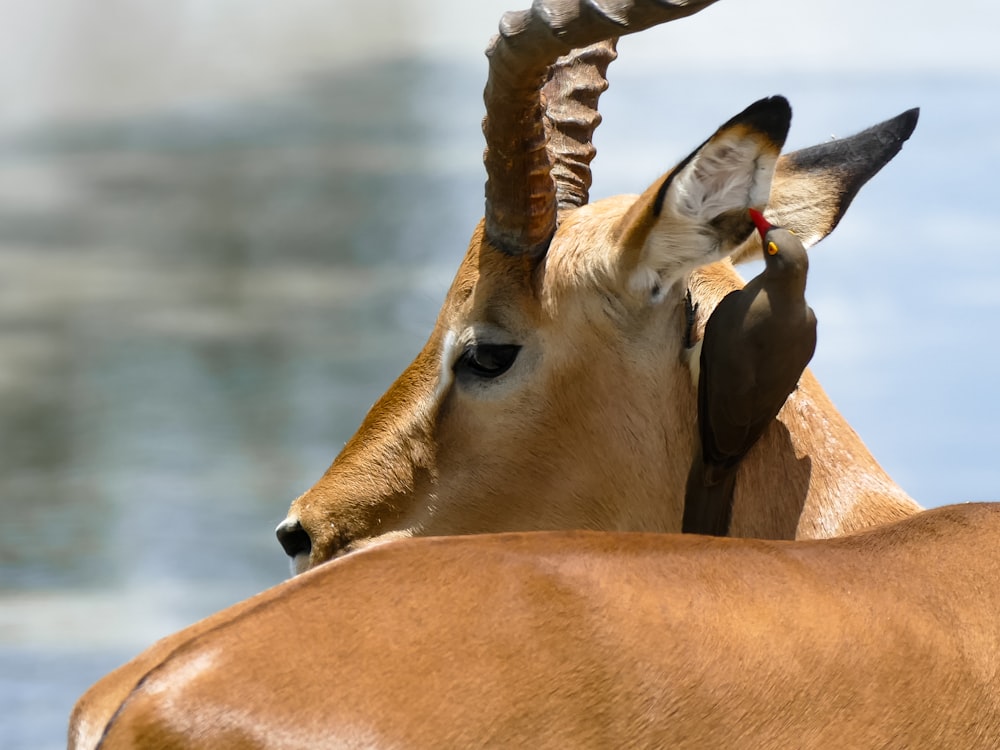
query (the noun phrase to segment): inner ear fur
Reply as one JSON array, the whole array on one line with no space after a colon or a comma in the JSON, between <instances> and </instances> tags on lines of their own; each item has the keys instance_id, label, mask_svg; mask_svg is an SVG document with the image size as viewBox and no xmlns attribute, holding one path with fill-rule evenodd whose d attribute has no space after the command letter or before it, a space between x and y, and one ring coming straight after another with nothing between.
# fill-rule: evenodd
<instances>
[{"instance_id":1,"label":"inner ear fur","mask_svg":"<svg viewBox=\"0 0 1000 750\"><path fill-rule=\"evenodd\" d=\"M621 254L621 269L637 284L666 283L694 268L726 256L748 238L753 228L745 209L749 207L763 208L771 191L772 176L790 123L791 109L783 97L773 97L756 102L719 128L716 133L644 192L623 216L616 231Z\"/></svg>"}]
</instances>

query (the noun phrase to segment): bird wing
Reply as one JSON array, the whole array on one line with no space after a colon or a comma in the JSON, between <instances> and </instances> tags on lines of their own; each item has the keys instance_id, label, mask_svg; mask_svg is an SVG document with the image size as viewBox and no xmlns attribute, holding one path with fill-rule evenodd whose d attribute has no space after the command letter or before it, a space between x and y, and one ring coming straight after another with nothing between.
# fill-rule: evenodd
<instances>
[{"instance_id":1,"label":"bird wing","mask_svg":"<svg viewBox=\"0 0 1000 750\"><path fill-rule=\"evenodd\" d=\"M731 292L720 302L706 326L701 355L698 392L698 423L704 463L719 466L735 465L747 449L752 416L751 398L754 385L752 368L737 356L732 356L724 345L728 331L721 329L717 335L712 321L731 321L741 316L739 309L745 298L738 292Z\"/></svg>"},{"instance_id":2,"label":"bird wing","mask_svg":"<svg viewBox=\"0 0 1000 750\"><path fill-rule=\"evenodd\" d=\"M713 366L710 358L706 358L702 363L699 387L699 421L703 452L706 463L721 465L732 465L743 456L751 443L752 410L752 373L746 372L742 378L734 377L733 368L728 369L726 387L722 388L714 376L719 363Z\"/></svg>"},{"instance_id":3,"label":"bird wing","mask_svg":"<svg viewBox=\"0 0 1000 750\"><path fill-rule=\"evenodd\" d=\"M781 372L789 374L786 382L759 379L768 376L746 360L738 357L727 357L725 352L710 349L708 356L702 358L699 385L699 425L705 462L721 466L734 466L761 436L780 411L788 396L794 389L815 348L815 323L810 311L812 332L791 338L792 346L783 347L780 353L768 355L786 358L786 368Z\"/></svg>"}]
</instances>

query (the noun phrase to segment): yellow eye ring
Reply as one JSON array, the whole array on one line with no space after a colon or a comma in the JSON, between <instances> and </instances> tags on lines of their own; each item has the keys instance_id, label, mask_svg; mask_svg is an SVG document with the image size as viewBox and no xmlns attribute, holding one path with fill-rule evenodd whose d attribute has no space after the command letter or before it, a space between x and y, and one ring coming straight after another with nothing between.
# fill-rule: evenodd
<instances>
[{"instance_id":1,"label":"yellow eye ring","mask_svg":"<svg viewBox=\"0 0 1000 750\"><path fill-rule=\"evenodd\" d=\"M767 251L769 255L774 255L778 253L779 249L774 241L769 242L767 247Z\"/></svg>"}]
</instances>

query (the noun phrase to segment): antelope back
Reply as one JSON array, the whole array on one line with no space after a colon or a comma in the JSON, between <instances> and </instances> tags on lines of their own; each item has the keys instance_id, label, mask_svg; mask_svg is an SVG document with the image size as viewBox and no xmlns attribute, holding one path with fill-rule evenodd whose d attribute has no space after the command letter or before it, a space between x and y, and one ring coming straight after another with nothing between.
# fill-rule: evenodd
<instances>
[{"instance_id":1,"label":"antelope back","mask_svg":"<svg viewBox=\"0 0 1000 750\"><path fill-rule=\"evenodd\" d=\"M570 748L628 747L719 748L988 748L1000 743L1000 650L1000 594L993 583L1000 574L1000 504L943 507L849 537L795 542L723 539L684 535L561 532L413 539L352 555L311 571L184 632L181 645L156 657L124 696L102 739L103 749L124 748L503 747Z\"/></svg>"}]
</instances>

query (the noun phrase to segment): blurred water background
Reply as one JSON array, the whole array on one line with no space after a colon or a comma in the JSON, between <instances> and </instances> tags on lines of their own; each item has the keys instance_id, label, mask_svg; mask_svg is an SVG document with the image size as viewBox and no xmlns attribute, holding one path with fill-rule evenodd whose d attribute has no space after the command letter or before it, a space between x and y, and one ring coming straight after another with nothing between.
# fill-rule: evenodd
<instances>
[{"instance_id":1,"label":"blurred water background","mask_svg":"<svg viewBox=\"0 0 1000 750\"><path fill-rule=\"evenodd\" d=\"M88 685L159 637L285 578L288 567L272 533L291 500L320 476L373 401L420 348L482 208L482 50L506 4L441 0L419 4L378 0L356 8L337 1L190 0L175 3L0 0L0 455L0 749L62 748L68 709ZM622 41L602 108L593 197L641 190L731 115L758 97L783 92L796 108L790 148L853 132L915 105L922 106L920 125L901 155L862 192L839 229L812 254L809 297L821 323L814 369L834 400L892 475L925 505L1000 497L997 325L1000 306L996 212L1000 166L1000 61L995 44L1000 12L990 3L958 0L941 19L930 2L887 1L848 17L841 2L720 2L696 17Z\"/></svg>"}]
</instances>

